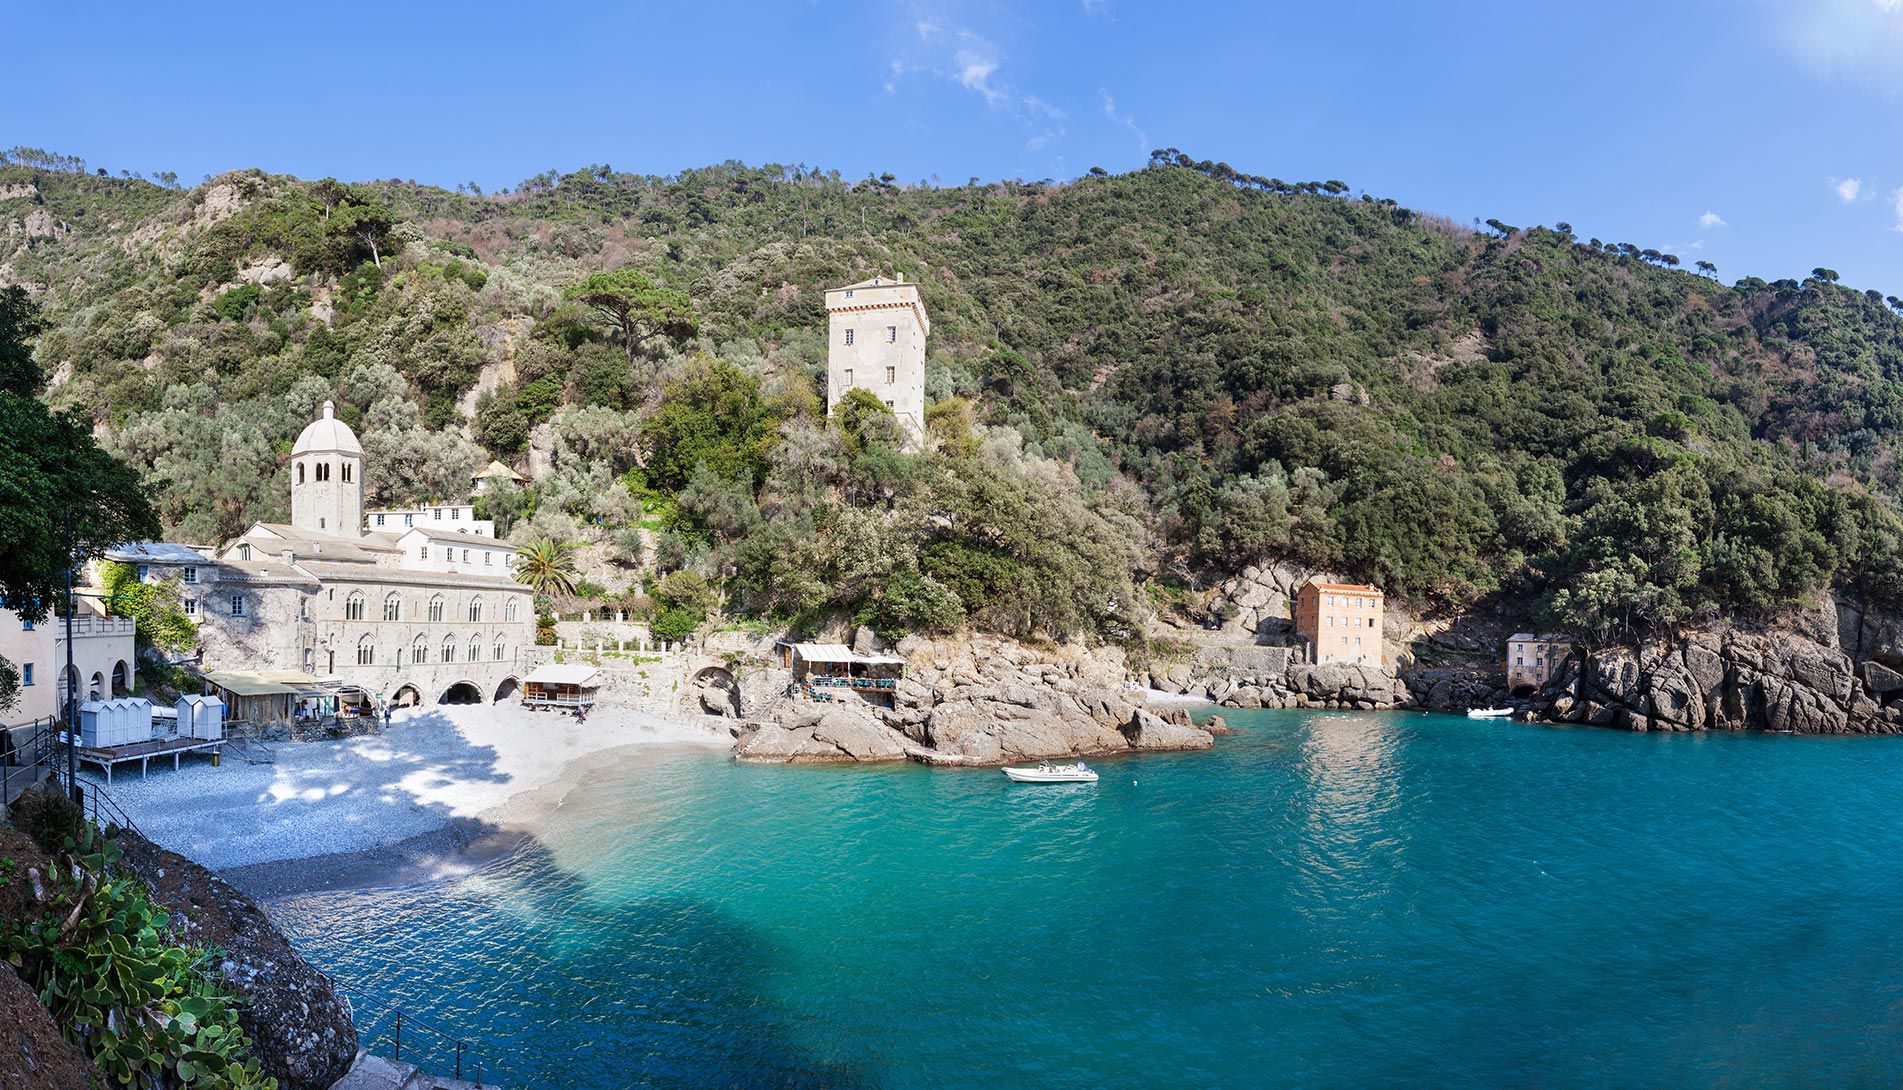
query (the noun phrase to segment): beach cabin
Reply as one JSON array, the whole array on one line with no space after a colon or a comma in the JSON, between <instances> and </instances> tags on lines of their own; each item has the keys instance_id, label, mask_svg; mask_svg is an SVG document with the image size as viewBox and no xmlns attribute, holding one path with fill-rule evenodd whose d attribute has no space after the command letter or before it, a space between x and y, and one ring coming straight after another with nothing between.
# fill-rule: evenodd
<instances>
[{"instance_id":1,"label":"beach cabin","mask_svg":"<svg viewBox=\"0 0 1903 1090\"><path fill-rule=\"evenodd\" d=\"M782 664L791 670L794 684L814 698L827 697L840 689L856 692L873 703L889 706L893 704L899 684L904 678L905 659L890 655L858 653L843 644L800 643L781 645Z\"/></svg>"},{"instance_id":2,"label":"beach cabin","mask_svg":"<svg viewBox=\"0 0 1903 1090\"><path fill-rule=\"evenodd\" d=\"M257 674L236 672L206 672L203 676L209 695L218 696L225 708L227 721L260 724L291 721L292 703L299 691L296 687L265 679Z\"/></svg>"},{"instance_id":3,"label":"beach cabin","mask_svg":"<svg viewBox=\"0 0 1903 1090\"><path fill-rule=\"evenodd\" d=\"M601 672L594 667L578 664L573 665L547 664L539 667L524 679L521 702L524 707L570 709L593 707L601 684Z\"/></svg>"},{"instance_id":4,"label":"beach cabin","mask_svg":"<svg viewBox=\"0 0 1903 1090\"><path fill-rule=\"evenodd\" d=\"M225 714L225 704L219 697L210 695L186 695L179 698L175 705L175 712L177 719L177 732L178 736L212 740L222 740Z\"/></svg>"}]
</instances>

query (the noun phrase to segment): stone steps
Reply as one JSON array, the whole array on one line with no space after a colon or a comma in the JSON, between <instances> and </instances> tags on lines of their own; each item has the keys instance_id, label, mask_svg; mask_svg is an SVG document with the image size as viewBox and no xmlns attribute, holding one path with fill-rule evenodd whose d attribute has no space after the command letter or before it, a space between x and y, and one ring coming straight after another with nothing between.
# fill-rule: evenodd
<instances>
[{"instance_id":1,"label":"stone steps","mask_svg":"<svg viewBox=\"0 0 1903 1090\"><path fill-rule=\"evenodd\" d=\"M331 1090L496 1090L489 1086L480 1087L474 1082L434 1076L421 1072L412 1064L387 1059L359 1050L351 1068L344 1077L332 1085Z\"/></svg>"}]
</instances>

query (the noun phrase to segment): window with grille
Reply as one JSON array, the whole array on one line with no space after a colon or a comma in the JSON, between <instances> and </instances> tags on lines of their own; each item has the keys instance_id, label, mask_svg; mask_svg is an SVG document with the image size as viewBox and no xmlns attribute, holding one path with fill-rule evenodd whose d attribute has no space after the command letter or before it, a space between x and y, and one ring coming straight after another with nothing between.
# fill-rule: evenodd
<instances>
[{"instance_id":1,"label":"window with grille","mask_svg":"<svg viewBox=\"0 0 1903 1090\"><path fill-rule=\"evenodd\" d=\"M855 338L855 331L851 327L844 330L844 344L853 346Z\"/></svg>"}]
</instances>

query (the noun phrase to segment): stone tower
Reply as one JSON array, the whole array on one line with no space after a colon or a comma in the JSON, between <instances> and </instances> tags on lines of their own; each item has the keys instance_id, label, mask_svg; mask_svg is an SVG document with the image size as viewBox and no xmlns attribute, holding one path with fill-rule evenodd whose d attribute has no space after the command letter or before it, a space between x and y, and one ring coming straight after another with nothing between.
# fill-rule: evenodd
<instances>
[{"instance_id":1,"label":"stone tower","mask_svg":"<svg viewBox=\"0 0 1903 1090\"><path fill-rule=\"evenodd\" d=\"M321 417L306 427L293 445L291 460L291 524L302 530L354 538L363 534L363 449L351 428L335 416L333 402L325 401Z\"/></svg>"},{"instance_id":2,"label":"stone tower","mask_svg":"<svg viewBox=\"0 0 1903 1090\"><path fill-rule=\"evenodd\" d=\"M915 284L906 284L902 278L875 278L827 291L825 297L829 318L829 339L827 403L830 414L853 387L866 389L893 410L906 436L907 449L917 450L923 443L925 342L931 326Z\"/></svg>"}]
</instances>

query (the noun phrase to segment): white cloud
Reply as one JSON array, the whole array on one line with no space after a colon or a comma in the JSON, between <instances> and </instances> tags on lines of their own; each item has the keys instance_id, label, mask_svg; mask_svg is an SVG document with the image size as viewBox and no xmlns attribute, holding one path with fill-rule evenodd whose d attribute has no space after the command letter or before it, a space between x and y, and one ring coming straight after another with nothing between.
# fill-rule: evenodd
<instances>
[{"instance_id":1,"label":"white cloud","mask_svg":"<svg viewBox=\"0 0 1903 1090\"><path fill-rule=\"evenodd\" d=\"M990 83L992 75L998 70L999 65L996 59L972 50L959 50L955 57L957 67L954 77L964 88L981 93L988 103L995 107L1006 101L1008 96Z\"/></svg>"},{"instance_id":2,"label":"white cloud","mask_svg":"<svg viewBox=\"0 0 1903 1090\"><path fill-rule=\"evenodd\" d=\"M1146 135L1131 115L1119 115L1114 98L1108 89L1100 87L1099 91L1105 116L1129 129L1135 135L1140 151L1148 152L1150 146Z\"/></svg>"},{"instance_id":3,"label":"white cloud","mask_svg":"<svg viewBox=\"0 0 1903 1090\"><path fill-rule=\"evenodd\" d=\"M1840 180L1833 178L1827 180L1842 202L1848 204L1858 200L1864 184L1860 178L1854 177Z\"/></svg>"},{"instance_id":4,"label":"white cloud","mask_svg":"<svg viewBox=\"0 0 1903 1090\"><path fill-rule=\"evenodd\" d=\"M1027 140L1026 145L1027 150L1034 151L1040 150L1048 143L1053 140L1062 138L1066 135L1066 131L1062 126L1052 130L1046 130Z\"/></svg>"},{"instance_id":5,"label":"white cloud","mask_svg":"<svg viewBox=\"0 0 1903 1090\"><path fill-rule=\"evenodd\" d=\"M1726 221L1715 212L1708 210L1701 215L1698 221L1700 226L1707 229L1727 226Z\"/></svg>"},{"instance_id":6,"label":"white cloud","mask_svg":"<svg viewBox=\"0 0 1903 1090\"><path fill-rule=\"evenodd\" d=\"M1104 16L1111 14L1111 6L1108 0L1081 0L1083 10L1089 16Z\"/></svg>"},{"instance_id":7,"label":"white cloud","mask_svg":"<svg viewBox=\"0 0 1903 1090\"><path fill-rule=\"evenodd\" d=\"M1765 6L1770 13L1770 32L1782 48L1819 76L1847 81L1889 96L1903 90L1903 3L1898 0L1774 0Z\"/></svg>"},{"instance_id":8,"label":"white cloud","mask_svg":"<svg viewBox=\"0 0 1903 1090\"><path fill-rule=\"evenodd\" d=\"M1899 232L1903 232L1903 188L1898 188L1892 194L1892 204L1896 219L1894 226Z\"/></svg>"}]
</instances>

